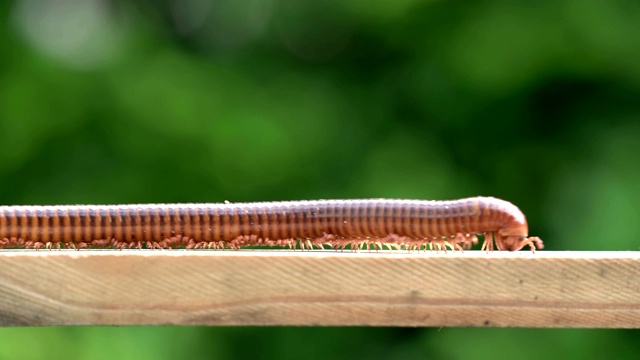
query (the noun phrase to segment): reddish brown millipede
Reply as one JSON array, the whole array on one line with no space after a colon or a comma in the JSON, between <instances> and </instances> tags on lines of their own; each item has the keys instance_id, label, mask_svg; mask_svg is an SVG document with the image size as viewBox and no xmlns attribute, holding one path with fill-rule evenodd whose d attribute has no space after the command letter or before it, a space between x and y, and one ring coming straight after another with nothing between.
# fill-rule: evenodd
<instances>
[{"instance_id":1,"label":"reddish brown millipede","mask_svg":"<svg viewBox=\"0 0 640 360\"><path fill-rule=\"evenodd\" d=\"M15 206L0 206L0 248L16 247L39 248L143 248L237 248L261 245L299 247L305 249L330 247L340 249L403 248L411 250L430 249L466 249L478 242L477 235L486 235L481 249L493 250L494 242L498 249L514 251L528 245L532 251L543 248L543 242L537 237L528 237L528 226L524 215L516 206L506 201L489 197L476 197L457 200L439 201L375 199L266 202L256 203L186 204L105 205Z\"/></svg>"}]
</instances>

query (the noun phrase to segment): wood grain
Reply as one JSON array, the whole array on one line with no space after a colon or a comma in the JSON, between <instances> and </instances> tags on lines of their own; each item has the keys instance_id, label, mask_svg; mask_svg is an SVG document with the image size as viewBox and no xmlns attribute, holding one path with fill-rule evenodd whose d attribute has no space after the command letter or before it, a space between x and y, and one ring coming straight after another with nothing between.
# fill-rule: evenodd
<instances>
[{"instance_id":1,"label":"wood grain","mask_svg":"<svg viewBox=\"0 0 640 360\"><path fill-rule=\"evenodd\" d=\"M0 250L0 326L95 325L339 325L393 326L560 327L640 328L640 252L497 252L490 254L473 251L462 253L348 252L322 251L300 252L272 250L212 251L140 251L46 251Z\"/></svg>"}]
</instances>

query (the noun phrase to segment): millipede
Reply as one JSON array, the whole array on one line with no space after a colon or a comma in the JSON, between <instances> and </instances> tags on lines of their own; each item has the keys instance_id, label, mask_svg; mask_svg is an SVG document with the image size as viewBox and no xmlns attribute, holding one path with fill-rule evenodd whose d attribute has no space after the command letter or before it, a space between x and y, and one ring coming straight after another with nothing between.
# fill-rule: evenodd
<instances>
[{"instance_id":1,"label":"millipede","mask_svg":"<svg viewBox=\"0 0 640 360\"><path fill-rule=\"evenodd\" d=\"M200 249L238 249L251 246L279 246L305 250L331 248L356 250L360 249L461 250L469 249L478 242L478 236L485 236L481 250L494 251L494 246L499 250L517 251L528 245L532 251L543 248L543 241L537 237L528 237L528 225L524 214L511 202L491 197L474 197L456 200L411 200L389 199L325 200L228 203L94 205L0 206L0 248L62 249L105 248L123 249L128 248L170 249L175 248Z\"/></svg>"}]
</instances>

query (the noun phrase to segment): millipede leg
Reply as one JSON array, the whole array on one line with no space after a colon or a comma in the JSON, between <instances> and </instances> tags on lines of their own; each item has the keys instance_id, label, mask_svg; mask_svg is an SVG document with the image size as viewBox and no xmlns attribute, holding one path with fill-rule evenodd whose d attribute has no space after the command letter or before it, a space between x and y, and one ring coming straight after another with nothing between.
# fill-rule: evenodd
<instances>
[{"instance_id":1,"label":"millipede leg","mask_svg":"<svg viewBox=\"0 0 640 360\"><path fill-rule=\"evenodd\" d=\"M445 251L446 253L446 248L448 247L451 249L449 250L455 251L455 249L453 245L448 241L445 240L444 244L445 246Z\"/></svg>"},{"instance_id":2,"label":"millipede leg","mask_svg":"<svg viewBox=\"0 0 640 360\"><path fill-rule=\"evenodd\" d=\"M493 232L488 232L485 234L485 238L482 246L481 251L486 250L487 253L492 252L493 252L494 248L494 245Z\"/></svg>"}]
</instances>

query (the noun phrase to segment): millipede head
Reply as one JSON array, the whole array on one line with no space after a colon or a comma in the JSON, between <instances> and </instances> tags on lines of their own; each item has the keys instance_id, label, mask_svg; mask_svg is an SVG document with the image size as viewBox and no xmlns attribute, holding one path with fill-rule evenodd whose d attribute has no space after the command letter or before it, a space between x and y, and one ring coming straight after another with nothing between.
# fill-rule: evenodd
<instances>
[{"instance_id":1,"label":"millipede head","mask_svg":"<svg viewBox=\"0 0 640 360\"><path fill-rule=\"evenodd\" d=\"M513 236L502 236L496 234L496 243L499 249L511 251L516 251L521 249L525 246L529 246L534 253L536 249L543 249L544 245L542 241L539 237Z\"/></svg>"},{"instance_id":2,"label":"millipede head","mask_svg":"<svg viewBox=\"0 0 640 360\"><path fill-rule=\"evenodd\" d=\"M495 241L497 246L500 250L517 251L528 245L534 253L536 249L543 249L544 247L542 240L538 237L528 237L528 226L525 219L521 219L520 221L511 221L495 232Z\"/></svg>"}]
</instances>

